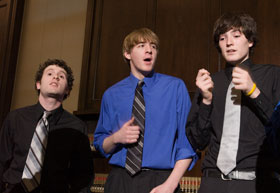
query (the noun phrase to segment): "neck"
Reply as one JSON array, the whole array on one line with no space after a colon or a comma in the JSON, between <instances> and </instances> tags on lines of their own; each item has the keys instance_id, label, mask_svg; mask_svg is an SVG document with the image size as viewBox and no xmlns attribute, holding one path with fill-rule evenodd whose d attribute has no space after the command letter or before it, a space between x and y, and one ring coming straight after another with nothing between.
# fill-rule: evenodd
<instances>
[{"instance_id":1,"label":"neck","mask_svg":"<svg viewBox=\"0 0 280 193\"><path fill-rule=\"evenodd\" d=\"M39 97L39 101L43 108L48 111L51 111L57 108L62 104L62 100L59 100L55 98L47 97L43 97L40 93Z\"/></svg>"},{"instance_id":2,"label":"neck","mask_svg":"<svg viewBox=\"0 0 280 193\"><path fill-rule=\"evenodd\" d=\"M146 77L148 77L152 75L153 73L153 71L145 72L134 71L132 70L131 72L137 79L142 80Z\"/></svg>"}]
</instances>

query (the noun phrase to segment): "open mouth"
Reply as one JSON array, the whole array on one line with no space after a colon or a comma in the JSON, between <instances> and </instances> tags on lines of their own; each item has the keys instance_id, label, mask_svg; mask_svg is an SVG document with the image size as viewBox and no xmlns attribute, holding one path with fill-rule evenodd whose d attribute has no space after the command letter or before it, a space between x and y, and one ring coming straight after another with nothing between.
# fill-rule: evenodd
<instances>
[{"instance_id":1,"label":"open mouth","mask_svg":"<svg viewBox=\"0 0 280 193\"><path fill-rule=\"evenodd\" d=\"M58 84L54 82L49 84L52 86L58 86Z\"/></svg>"},{"instance_id":2,"label":"open mouth","mask_svg":"<svg viewBox=\"0 0 280 193\"><path fill-rule=\"evenodd\" d=\"M151 62L153 60L150 58L145 58L144 61L147 62Z\"/></svg>"}]
</instances>

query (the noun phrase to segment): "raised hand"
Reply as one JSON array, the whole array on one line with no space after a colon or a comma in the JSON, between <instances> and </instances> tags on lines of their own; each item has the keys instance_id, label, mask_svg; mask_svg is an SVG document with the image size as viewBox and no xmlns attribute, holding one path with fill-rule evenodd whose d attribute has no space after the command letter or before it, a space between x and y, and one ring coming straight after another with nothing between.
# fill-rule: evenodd
<instances>
[{"instance_id":1,"label":"raised hand","mask_svg":"<svg viewBox=\"0 0 280 193\"><path fill-rule=\"evenodd\" d=\"M214 86L214 84L211 77L209 72L208 71L204 69L200 69L198 72L196 79L196 85L200 90L201 93L203 97L203 103L206 104L211 104L212 100L212 90Z\"/></svg>"},{"instance_id":2,"label":"raised hand","mask_svg":"<svg viewBox=\"0 0 280 193\"><path fill-rule=\"evenodd\" d=\"M245 94L248 95L248 93L250 93L250 97L253 98L257 97L258 96L260 92L258 88L256 88L251 94L250 92L253 88L254 87L254 83L248 70L245 68L238 66L237 66L233 68L232 75L232 82L234 83L235 87L235 89L240 90Z\"/></svg>"}]
</instances>

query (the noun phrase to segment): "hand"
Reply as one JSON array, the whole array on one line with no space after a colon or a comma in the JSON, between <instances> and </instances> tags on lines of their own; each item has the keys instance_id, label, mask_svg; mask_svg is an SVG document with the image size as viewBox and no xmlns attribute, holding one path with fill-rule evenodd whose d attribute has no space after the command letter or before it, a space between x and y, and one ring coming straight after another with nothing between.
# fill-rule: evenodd
<instances>
[{"instance_id":1,"label":"hand","mask_svg":"<svg viewBox=\"0 0 280 193\"><path fill-rule=\"evenodd\" d=\"M243 91L245 94L249 92L252 88L254 83L249 73L246 69L239 67L234 67L232 73L232 82L234 83L235 87L235 89Z\"/></svg>"},{"instance_id":2,"label":"hand","mask_svg":"<svg viewBox=\"0 0 280 193\"><path fill-rule=\"evenodd\" d=\"M232 82L234 83L235 87L235 89L243 91L246 94L250 92L253 87L254 83L251 77L249 71L245 69L237 66L233 68L232 77ZM258 88L256 88L254 92L249 96L252 98L254 98L258 96L260 92Z\"/></svg>"},{"instance_id":3,"label":"hand","mask_svg":"<svg viewBox=\"0 0 280 193\"><path fill-rule=\"evenodd\" d=\"M136 125L133 125L134 119L134 117L133 117L123 125L118 131L113 134L114 138L114 143L117 144L115 143L129 144L137 142L138 137L139 139L140 131L140 127Z\"/></svg>"},{"instance_id":4,"label":"hand","mask_svg":"<svg viewBox=\"0 0 280 193\"><path fill-rule=\"evenodd\" d=\"M211 104L212 100L212 90L214 86L214 84L211 77L210 78L210 74L207 70L203 69L200 69L198 72L196 79L196 85L200 90L203 97L203 103L207 104Z\"/></svg>"}]
</instances>

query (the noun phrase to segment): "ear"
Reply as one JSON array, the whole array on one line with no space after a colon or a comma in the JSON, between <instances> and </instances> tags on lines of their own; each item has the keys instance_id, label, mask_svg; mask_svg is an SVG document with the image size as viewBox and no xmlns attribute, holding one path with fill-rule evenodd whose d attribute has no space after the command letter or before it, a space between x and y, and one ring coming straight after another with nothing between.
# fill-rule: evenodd
<instances>
[{"instance_id":1,"label":"ear","mask_svg":"<svg viewBox=\"0 0 280 193\"><path fill-rule=\"evenodd\" d=\"M70 93L69 89L68 88L65 90L65 94L68 96Z\"/></svg>"},{"instance_id":2,"label":"ear","mask_svg":"<svg viewBox=\"0 0 280 193\"><path fill-rule=\"evenodd\" d=\"M123 52L125 53L123 54L126 59L131 60L131 54L127 52Z\"/></svg>"},{"instance_id":3,"label":"ear","mask_svg":"<svg viewBox=\"0 0 280 193\"><path fill-rule=\"evenodd\" d=\"M254 44L254 42L250 42L249 40L249 47L251 48Z\"/></svg>"},{"instance_id":4,"label":"ear","mask_svg":"<svg viewBox=\"0 0 280 193\"><path fill-rule=\"evenodd\" d=\"M37 90L40 90L41 84L39 80L38 82L37 80L36 85Z\"/></svg>"}]
</instances>

